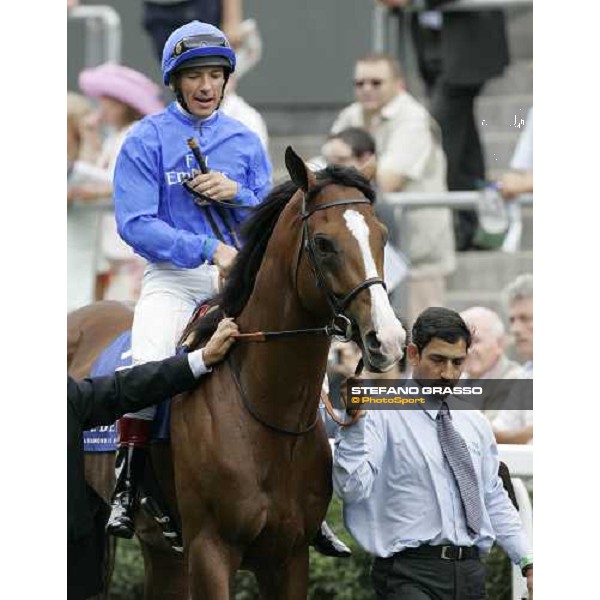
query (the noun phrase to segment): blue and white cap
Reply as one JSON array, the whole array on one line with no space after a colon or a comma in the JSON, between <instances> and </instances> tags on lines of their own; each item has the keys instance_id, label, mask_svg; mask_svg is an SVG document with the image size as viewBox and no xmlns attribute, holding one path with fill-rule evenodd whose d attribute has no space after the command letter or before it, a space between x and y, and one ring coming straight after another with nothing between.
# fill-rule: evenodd
<instances>
[{"instance_id":1,"label":"blue and white cap","mask_svg":"<svg viewBox=\"0 0 600 600\"><path fill-rule=\"evenodd\" d=\"M169 84L171 75L181 69L196 66L222 66L230 73L234 72L236 64L236 56L223 32L212 25L198 21L192 21L175 30L168 38L163 49L162 66L163 81L165 85Z\"/></svg>"}]
</instances>

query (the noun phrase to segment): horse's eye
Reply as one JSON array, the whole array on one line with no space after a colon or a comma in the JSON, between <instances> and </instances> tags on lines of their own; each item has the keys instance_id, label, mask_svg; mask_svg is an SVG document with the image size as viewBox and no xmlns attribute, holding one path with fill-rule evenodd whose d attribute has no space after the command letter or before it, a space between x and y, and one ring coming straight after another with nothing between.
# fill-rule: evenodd
<instances>
[{"instance_id":1,"label":"horse's eye","mask_svg":"<svg viewBox=\"0 0 600 600\"><path fill-rule=\"evenodd\" d=\"M326 238L322 237L315 237L314 243L316 248L319 253L323 255L334 254L336 253L336 248L332 241Z\"/></svg>"}]
</instances>

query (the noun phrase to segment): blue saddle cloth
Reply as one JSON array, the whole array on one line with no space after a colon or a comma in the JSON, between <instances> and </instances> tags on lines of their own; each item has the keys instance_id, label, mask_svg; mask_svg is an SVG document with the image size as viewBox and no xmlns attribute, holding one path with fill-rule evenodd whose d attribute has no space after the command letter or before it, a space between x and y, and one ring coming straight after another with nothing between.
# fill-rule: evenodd
<instances>
[{"instance_id":1,"label":"blue saddle cloth","mask_svg":"<svg viewBox=\"0 0 600 600\"><path fill-rule=\"evenodd\" d=\"M129 330L121 334L105 349L94 363L90 372L91 377L110 375L119 370L132 367L131 340L131 331ZM116 423L109 426L99 426L84 432L84 452L111 452L117 450L118 434ZM153 423L152 440L169 440L169 399L165 399L159 406Z\"/></svg>"}]
</instances>

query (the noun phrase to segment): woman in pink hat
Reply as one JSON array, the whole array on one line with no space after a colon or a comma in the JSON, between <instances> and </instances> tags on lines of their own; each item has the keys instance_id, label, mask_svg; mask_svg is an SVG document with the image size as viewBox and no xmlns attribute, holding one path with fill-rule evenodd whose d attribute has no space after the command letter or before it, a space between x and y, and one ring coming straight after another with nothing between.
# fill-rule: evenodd
<instances>
[{"instance_id":1,"label":"woman in pink hat","mask_svg":"<svg viewBox=\"0 0 600 600\"><path fill-rule=\"evenodd\" d=\"M161 97L161 88L140 72L124 66L109 63L81 71L78 84L85 95L98 100L98 110L86 119L82 128L82 147L80 159L103 169L106 175L106 181L80 184L72 190L73 195L80 200L112 198L112 180L117 155L126 136L133 124L146 116L161 111L164 107ZM103 216L100 227L100 249L97 270L96 299L137 300L144 264L120 238L117 234L114 213L110 212Z\"/></svg>"}]
</instances>

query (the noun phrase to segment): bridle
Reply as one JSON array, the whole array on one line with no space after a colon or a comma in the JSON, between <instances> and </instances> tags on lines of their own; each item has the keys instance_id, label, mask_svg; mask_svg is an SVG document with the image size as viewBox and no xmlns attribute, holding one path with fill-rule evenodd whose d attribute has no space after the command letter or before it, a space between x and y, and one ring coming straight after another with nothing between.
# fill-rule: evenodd
<instances>
[{"instance_id":1,"label":"bridle","mask_svg":"<svg viewBox=\"0 0 600 600\"><path fill-rule=\"evenodd\" d=\"M301 218L303 227L302 238L299 248L294 279L297 284L298 271L303 249L307 251L311 268L315 277L317 287L323 290L334 316L331 324L332 328L338 319L344 320L350 328L346 333L344 341L350 341L352 335L353 323L345 314L345 310L358 293L374 285L381 284L387 292L387 287L384 280L379 277L371 277L361 282L344 295L335 294L327 282L317 256L314 239L311 235L309 223L309 218L318 211L341 206L349 206L363 204L371 205L370 201L364 198L348 199L343 199L326 203L315 207L311 210L307 210L306 205L307 195L303 192Z\"/></svg>"},{"instance_id":2,"label":"bridle","mask_svg":"<svg viewBox=\"0 0 600 600\"><path fill-rule=\"evenodd\" d=\"M333 314L331 321L323 327L316 328L248 333L237 334L236 339L240 341L253 342L265 342L272 338L288 337L300 335L324 335L341 338L342 341L350 341L354 336L355 322L344 313L352 300L362 291L380 283L387 292L387 287L384 280L379 277L367 278L343 295L336 294L328 284L318 259L314 241L309 224L309 219L316 212L342 206L350 206L364 204L372 205L367 198L353 198L341 199L323 204L307 210L307 194L303 191L301 212L302 228L302 236L298 251L294 276L295 285L297 290L297 282L298 272L303 251L307 253L310 266L315 278L317 287L323 291ZM296 436L304 435L314 429L319 419L318 411L313 422L306 428L299 430L289 430L272 425L257 414L250 405L239 379L239 374L235 368L232 359L227 358L235 382L245 407L252 417L264 426L278 433Z\"/></svg>"},{"instance_id":3,"label":"bridle","mask_svg":"<svg viewBox=\"0 0 600 600\"><path fill-rule=\"evenodd\" d=\"M361 291L374 285L381 284L387 292L387 287L384 280L379 277L371 277L361 282L344 295L336 294L328 284L318 259L313 237L312 238L308 221L314 213L334 207L366 204L371 205L370 201L364 198L342 199L316 206L311 210L307 210L306 205L307 194L303 192L301 213L302 227L302 237L298 249L294 278L296 289L298 273L303 250L307 253L312 271L318 288L322 289L332 312L331 321L323 327L290 330L244 333L236 335L236 340L243 342L265 342L272 338L287 337L299 335L325 335L338 338L344 342L351 341L354 336L354 323L344 312L350 303Z\"/></svg>"}]
</instances>

